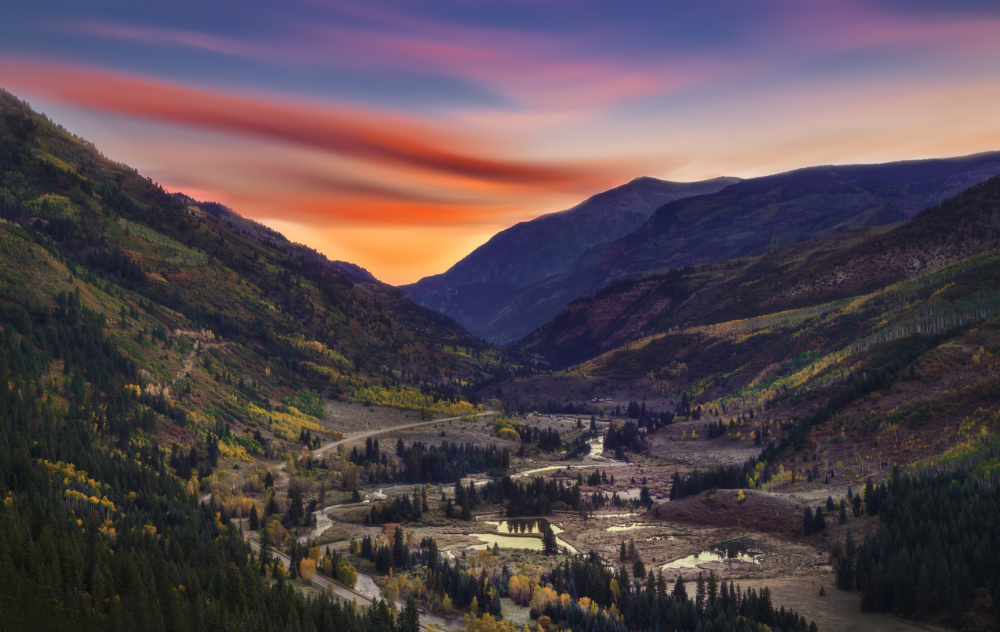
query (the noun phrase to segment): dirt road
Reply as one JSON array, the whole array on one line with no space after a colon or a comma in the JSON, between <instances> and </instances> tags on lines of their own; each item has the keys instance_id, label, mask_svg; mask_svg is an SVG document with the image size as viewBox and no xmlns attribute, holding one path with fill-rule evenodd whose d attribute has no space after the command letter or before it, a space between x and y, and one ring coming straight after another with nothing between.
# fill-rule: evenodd
<instances>
[{"instance_id":1,"label":"dirt road","mask_svg":"<svg viewBox=\"0 0 1000 632\"><path fill-rule=\"evenodd\" d=\"M313 451L314 457L319 457L329 450L351 442L398 431L446 422L461 420L461 416L445 418L394 426L386 428L357 433L347 436L340 440L325 444ZM487 411L474 415L478 417L491 416L499 413L495 411Z\"/></svg>"}]
</instances>

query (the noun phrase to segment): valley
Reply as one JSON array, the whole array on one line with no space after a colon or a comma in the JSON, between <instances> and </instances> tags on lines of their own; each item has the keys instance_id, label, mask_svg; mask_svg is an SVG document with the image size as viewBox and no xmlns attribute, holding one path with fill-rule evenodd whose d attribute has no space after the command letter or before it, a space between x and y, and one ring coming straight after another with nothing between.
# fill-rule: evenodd
<instances>
[{"instance_id":1,"label":"valley","mask_svg":"<svg viewBox=\"0 0 1000 632\"><path fill-rule=\"evenodd\" d=\"M1000 185L995 154L890 166L819 168L749 180L715 179L687 186L641 178L555 218L598 222L609 208L627 215L611 243L582 230L554 253L529 252L516 270L537 310L502 332L507 348L476 338L447 316L432 312L356 266L328 259L218 204L171 193L2 92L0 225L0 451L0 619L19 629L225 629L554 631L653 631L664 621L684 630L991 629L1000 611L1000 501ZM507 251L497 246L487 267L470 269L472 294L503 302L489 273ZM715 242L705 237L740 210L750 230ZM579 294L552 293L552 275L577 275ZM544 221L499 238L547 239Z\"/></svg>"},{"instance_id":2,"label":"valley","mask_svg":"<svg viewBox=\"0 0 1000 632\"><path fill-rule=\"evenodd\" d=\"M330 403L328 410L338 430L355 423L344 439L282 462L223 463L208 485L212 495L204 500L239 524L254 542L284 533L278 525L250 530L247 500L262 508L274 498L280 507L287 500L290 483L305 489L301 499L319 520L317 525L287 530L305 553L318 547L317 568L349 560L357 575L356 594L321 572L313 580L334 596L364 604L376 597L396 601L401 609L406 596L424 594L426 576L416 568L412 574L399 571L388 578L352 547L364 537L391 544L398 524L411 552L431 538L444 559L506 565L512 568L544 568L578 552L594 551L610 562L618 564L624 543L629 545L625 562L632 573L637 559L650 572L661 571L672 584L679 575L693 588L700 574L733 581L744 588L774 586L775 603L790 604L809 620L823 620L823 629L844 630L852 626L891 630L929 629L927 625L910 623L878 614L862 614L855 599L836 590L827 543L842 537L848 527L861 534L873 524L867 517L852 517L840 525L833 519L821 538L800 535L803 508L823 505L827 497L846 498L850 484L858 489L857 480L834 479L751 491L723 490L682 500L669 499L672 473L739 463L760 451L737 441L688 439L691 433L706 430L702 420L674 423L651 436L649 455L629 455L629 461L619 461L604 453L602 437L591 442L592 453L569 459L564 453L532 450L511 462L511 476L514 480L537 476L571 485L583 479L582 497L600 492L623 502L580 510L567 507L555 509L546 517L506 518L503 504L481 504L471 511L470 520L446 516L448 502L456 507L461 502L454 485L359 481L359 500L352 502L345 488L335 483L350 467L347 456L377 433L380 446L451 441L516 449L517 444L499 440L490 421L494 413L471 420L444 418L414 425L396 425L408 415L397 410ZM374 505L391 505L398 498L416 498L423 493L429 500L419 519L381 525L367 524L365 519ZM541 429L558 429L567 442L590 431L586 417L532 414L516 420ZM461 610L451 610L432 594L421 605L421 623L430 629L464 628ZM537 522L546 519L551 523L560 553L545 556ZM609 418L594 422L600 436L611 425L625 424L628 418ZM474 475L460 480L469 489L484 486L490 479ZM642 486L650 490L652 509L637 504ZM259 487L267 471L275 478L274 490ZM504 603L504 618L517 617L518 605ZM592 484L586 479L596 471L614 477Z\"/></svg>"}]
</instances>

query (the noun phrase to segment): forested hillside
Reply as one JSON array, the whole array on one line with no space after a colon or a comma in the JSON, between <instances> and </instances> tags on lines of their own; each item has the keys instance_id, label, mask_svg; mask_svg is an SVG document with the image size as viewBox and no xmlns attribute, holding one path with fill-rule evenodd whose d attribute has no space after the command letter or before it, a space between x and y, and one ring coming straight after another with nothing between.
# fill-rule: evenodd
<instances>
[{"instance_id":1,"label":"forested hillside","mask_svg":"<svg viewBox=\"0 0 1000 632\"><path fill-rule=\"evenodd\" d=\"M396 630L392 612L379 606L363 614L295 591L273 560L252 555L235 524L197 501L201 480L225 457L237 462L295 447L304 436L338 437L318 424L324 398L356 399L433 412L461 414L476 410L459 393L463 383L507 370L504 359L444 318L418 307L353 265L330 261L227 209L174 195L37 114L4 91L0 95L0 393L0 593L0 620L12 629L93 630L194 630L213 629Z\"/></svg>"},{"instance_id":2,"label":"forested hillside","mask_svg":"<svg viewBox=\"0 0 1000 632\"><path fill-rule=\"evenodd\" d=\"M327 599L305 599L268 560L250 554L238 527L196 500L197 486L178 477L151 433L165 416L183 424L185 413L161 398L139 393L133 385L141 370L105 335L106 317L82 305L78 294L60 294L54 307L36 304L28 310L8 304L3 307L0 333L0 437L0 592L0 619L6 629L73 630L271 630L275 629L348 630L396 630L391 612L376 607L362 616ZM218 455L209 449L205 458L210 466Z\"/></svg>"}]
</instances>

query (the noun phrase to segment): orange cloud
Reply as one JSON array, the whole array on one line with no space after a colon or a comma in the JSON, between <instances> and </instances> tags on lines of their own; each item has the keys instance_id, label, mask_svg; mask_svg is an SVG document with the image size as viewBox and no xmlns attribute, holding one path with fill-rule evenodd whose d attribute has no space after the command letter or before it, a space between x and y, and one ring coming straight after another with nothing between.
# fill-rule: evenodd
<instances>
[{"instance_id":1,"label":"orange cloud","mask_svg":"<svg viewBox=\"0 0 1000 632\"><path fill-rule=\"evenodd\" d=\"M222 94L152 80L62 64L4 59L3 80L9 85L80 107L213 131L259 138L318 150L370 163L421 170L475 181L560 188L577 186L580 180L593 181L593 169L574 165L554 165L492 159L466 149L470 145L487 150L496 150L498 143L482 138L470 139L458 137L441 126L411 117L335 105L271 100Z\"/></svg>"}]
</instances>

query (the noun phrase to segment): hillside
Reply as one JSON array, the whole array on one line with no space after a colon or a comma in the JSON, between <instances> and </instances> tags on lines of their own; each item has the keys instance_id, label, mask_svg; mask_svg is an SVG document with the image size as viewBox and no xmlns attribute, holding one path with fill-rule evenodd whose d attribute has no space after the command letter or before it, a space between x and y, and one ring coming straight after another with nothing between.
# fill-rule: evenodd
<instances>
[{"instance_id":1,"label":"hillside","mask_svg":"<svg viewBox=\"0 0 1000 632\"><path fill-rule=\"evenodd\" d=\"M166 192L130 168L105 158L90 143L71 135L4 92L0 106L0 163L3 173L0 205L4 304L12 308L55 307L58 296L76 295L81 305L104 317L110 337L140 370L138 385L146 391L164 393L171 404L212 426L217 422L251 424L259 407L282 402L306 389L347 399L378 388L418 405L421 390L457 398L456 383L488 378L503 361L450 320L416 305L357 266L331 260L221 206ZM220 410L217 398L233 400Z\"/></svg>"},{"instance_id":2,"label":"hillside","mask_svg":"<svg viewBox=\"0 0 1000 632\"><path fill-rule=\"evenodd\" d=\"M622 237L643 224L655 209L670 201L715 192L739 180L735 178L721 178L691 183L677 183L643 177L592 197L573 208L517 224L500 232L444 273L422 279L416 283L401 288L407 296L419 304L449 316L478 336L488 329L500 310L526 287L564 272L585 252L595 245ZM512 333L501 336L487 335L490 339L513 339L531 330L520 326Z\"/></svg>"},{"instance_id":3,"label":"hillside","mask_svg":"<svg viewBox=\"0 0 1000 632\"><path fill-rule=\"evenodd\" d=\"M557 367L577 363L616 348L671 331L813 307L877 292L896 283L922 277L999 246L995 203L1000 183L996 177L908 221L876 229L860 229L777 249L758 257L688 267L611 283L593 296L575 301L560 315L525 339L520 349L544 356Z\"/></svg>"},{"instance_id":4,"label":"hillside","mask_svg":"<svg viewBox=\"0 0 1000 632\"><path fill-rule=\"evenodd\" d=\"M483 296L493 288L472 286L455 295L450 314L469 306L485 316L484 324L469 329L482 338L508 345L555 317L574 299L592 294L615 280L691 265L763 254L771 249L856 228L886 225L906 219L1000 172L1000 152L953 159L910 161L877 165L823 166L742 181L711 194L677 200L659 207L642 226L616 240L595 245L564 271L524 287L505 287L500 301L491 302Z\"/></svg>"},{"instance_id":5,"label":"hillside","mask_svg":"<svg viewBox=\"0 0 1000 632\"><path fill-rule=\"evenodd\" d=\"M876 165L822 166L744 181L709 198L669 204L662 207L639 229L610 246L600 267L607 278L620 278L682 265L757 255L776 247L832 234L856 227L884 225L912 217L922 210L935 205L1000 172L1000 152L942 160L909 161Z\"/></svg>"},{"instance_id":6,"label":"hillside","mask_svg":"<svg viewBox=\"0 0 1000 632\"><path fill-rule=\"evenodd\" d=\"M798 419L797 430L775 455L796 463L804 446L827 454L830 462L862 457L882 463L911 463L943 453L961 439L962 425L986 423L988 439L994 433L1000 342L1000 176L896 226L855 231L774 250L760 257L692 267L615 283L593 296L576 302L559 317L527 339L522 350L549 358L556 366L579 362L560 377L536 377L503 385L504 395L521 405L532 405L531 396L549 380L561 380L563 401L582 402L616 392L688 415L679 398L703 409L703 424L754 413L772 419ZM618 348L604 351L615 340Z\"/></svg>"}]
</instances>

